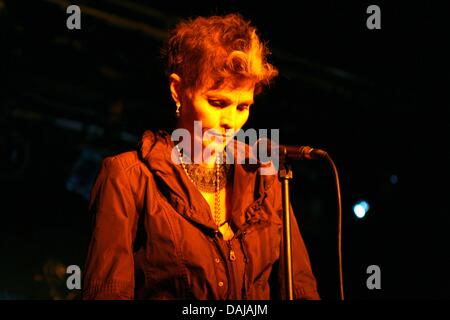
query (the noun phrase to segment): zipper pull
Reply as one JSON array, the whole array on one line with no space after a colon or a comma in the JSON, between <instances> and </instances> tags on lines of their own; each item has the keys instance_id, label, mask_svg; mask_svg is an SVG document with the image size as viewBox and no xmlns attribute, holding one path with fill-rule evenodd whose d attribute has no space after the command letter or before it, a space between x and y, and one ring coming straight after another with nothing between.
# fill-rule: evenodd
<instances>
[{"instance_id":1,"label":"zipper pull","mask_svg":"<svg viewBox=\"0 0 450 320\"><path fill-rule=\"evenodd\" d=\"M235 253L234 250L231 249L230 252L230 261L235 261L236 259Z\"/></svg>"},{"instance_id":2,"label":"zipper pull","mask_svg":"<svg viewBox=\"0 0 450 320\"><path fill-rule=\"evenodd\" d=\"M235 261L236 259L235 253L232 247L231 242L231 241L226 242L228 243L229 251L229 257L230 261Z\"/></svg>"}]
</instances>

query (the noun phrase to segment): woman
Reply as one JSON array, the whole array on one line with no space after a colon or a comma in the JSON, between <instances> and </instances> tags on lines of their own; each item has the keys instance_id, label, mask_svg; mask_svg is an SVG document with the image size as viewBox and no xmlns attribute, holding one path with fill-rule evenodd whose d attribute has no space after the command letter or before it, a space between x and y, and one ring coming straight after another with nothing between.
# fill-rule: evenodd
<instances>
[{"instance_id":1,"label":"woman","mask_svg":"<svg viewBox=\"0 0 450 320\"><path fill-rule=\"evenodd\" d=\"M277 75L277 70L265 60L268 52L256 33L256 29L238 15L233 14L225 16L202 17L181 22L171 31L165 52L168 62L169 88L176 107L177 127L190 135L177 145L166 131L145 132L137 150L105 158L91 194L90 210L95 216L95 226L88 253L84 277L83 294L84 299L267 299L280 297L283 272L279 264L282 238L282 215L281 188L276 175L262 175L259 164L231 164L223 152L225 147L232 145L233 155L242 153L250 158L246 145L231 138L247 121L254 96ZM319 299L317 288L306 249L292 212L293 232L294 295L296 299Z\"/></svg>"}]
</instances>

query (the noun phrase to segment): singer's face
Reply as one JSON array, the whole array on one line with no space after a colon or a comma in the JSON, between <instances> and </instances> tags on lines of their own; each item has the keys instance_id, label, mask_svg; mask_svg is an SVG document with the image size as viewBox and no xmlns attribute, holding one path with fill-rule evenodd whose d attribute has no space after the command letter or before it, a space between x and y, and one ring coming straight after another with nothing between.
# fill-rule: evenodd
<instances>
[{"instance_id":1,"label":"singer's face","mask_svg":"<svg viewBox=\"0 0 450 320\"><path fill-rule=\"evenodd\" d=\"M208 146L214 150L221 150L225 146L227 139L227 132L229 139L230 133L234 134L237 130L241 129L248 119L251 105L253 104L254 92L254 83L250 82L246 82L236 88L230 86L226 86L212 90L201 88L187 95L182 108L178 126L188 129L195 140L201 139L203 148ZM202 121L202 137L194 137L194 121ZM207 131L211 132L218 135L203 134Z\"/></svg>"}]
</instances>

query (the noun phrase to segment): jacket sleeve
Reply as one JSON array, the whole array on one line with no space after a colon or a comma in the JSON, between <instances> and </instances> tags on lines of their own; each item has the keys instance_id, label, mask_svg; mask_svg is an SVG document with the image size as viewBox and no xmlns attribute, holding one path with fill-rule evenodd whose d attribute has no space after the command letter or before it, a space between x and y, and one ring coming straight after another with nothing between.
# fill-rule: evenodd
<instances>
[{"instance_id":1,"label":"jacket sleeve","mask_svg":"<svg viewBox=\"0 0 450 320\"><path fill-rule=\"evenodd\" d=\"M83 299L134 299L134 265L132 245L133 241L132 231L136 220L136 207L128 176L119 159L114 156L104 159L91 193L89 205L89 212L93 215L94 221L93 229L86 260L82 293Z\"/></svg>"},{"instance_id":2,"label":"jacket sleeve","mask_svg":"<svg viewBox=\"0 0 450 320\"><path fill-rule=\"evenodd\" d=\"M291 204L290 206L291 236L293 279L294 299L311 300L319 300L320 298L317 288L317 283L311 267L310 259L295 216ZM278 265L277 275L280 292L280 297L285 298L285 274L283 261L280 261ZM275 204L280 214L280 218L283 219L283 211L281 193L281 184L277 179L275 191ZM282 257L284 253L283 239L282 238L280 249L280 257Z\"/></svg>"}]
</instances>

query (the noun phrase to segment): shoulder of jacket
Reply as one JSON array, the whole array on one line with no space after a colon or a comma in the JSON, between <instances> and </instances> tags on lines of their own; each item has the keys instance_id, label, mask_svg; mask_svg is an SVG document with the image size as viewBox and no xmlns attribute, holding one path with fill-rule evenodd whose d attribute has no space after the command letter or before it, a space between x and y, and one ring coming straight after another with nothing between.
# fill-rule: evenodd
<instances>
[{"instance_id":1,"label":"shoulder of jacket","mask_svg":"<svg viewBox=\"0 0 450 320\"><path fill-rule=\"evenodd\" d=\"M138 156L136 151L128 151L119 154L107 157L103 161L102 166L113 174L118 174L127 172L140 163Z\"/></svg>"}]
</instances>

